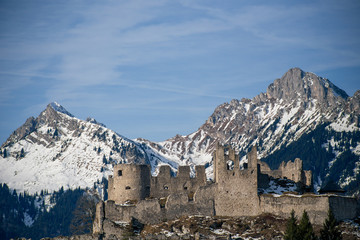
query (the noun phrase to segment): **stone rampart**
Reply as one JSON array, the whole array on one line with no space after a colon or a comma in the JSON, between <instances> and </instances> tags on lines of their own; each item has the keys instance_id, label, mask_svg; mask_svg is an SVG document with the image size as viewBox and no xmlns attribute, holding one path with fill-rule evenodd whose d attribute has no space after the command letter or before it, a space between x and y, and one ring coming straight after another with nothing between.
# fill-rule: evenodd
<instances>
[{"instance_id":1,"label":"stone rampart","mask_svg":"<svg viewBox=\"0 0 360 240\"><path fill-rule=\"evenodd\" d=\"M182 193L170 194L168 197L159 199L148 199L139 201L135 204L116 204L114 201L110 200L98 203L97 208L97 213L94 221L93 232L96 233L102 233L104 226L104 221L105 219L115 223L124 222L130 222L134 218L145 224L155 224L164 221L177 219L182 216L197 215L214 216L215 212L214 199L208 196L214 192L211 186L205 186L200 189L190 198L188 194Z\"/></svg>"},{"instance_id":2,"label":"stone rampart","mask_svg":"<svg viewBox=\"0 0 360 240\"><path fill-rule=\"evenodd\" d=\"M179 166L177 174L175 177L171 176L170 167L168 166L160 166L158 175L154 177L151 177L151 185L150 190L151 188L150 196L156 198L160 198L169 196L171 194L179 193L194 194L197 189L201 186L205 186L206 182L205 167L203 166L195 166L196 176L193 178L190 177L190 166Z\"/></svg>"},{"instance_id":3,"label":"stone rampart","mask_svg":"<svg viewBox=\"0 0 360 240\"><path fill-rule=\"evenodd\" d=\"M337 220L354 219L360 215L360 211L359 207L360 207L359 203L355 198L343 196L330 195L329 198L329 204Z\"/></svg>"},{"instance_id":4,"label":"stone rampart","mask_svg":"<svg viewBox=\"0 0 360 240\"><path fill-rule=\"evenodd\" d=\"M282 195L278 197L274 197L273 195L264 194L260 196L260 208L263 213L269 213L285 218L289 218L292 210L294 210L297 217L300 219L304 210L308 213L310 221L317 224L322 224L326 218L329 207L329 202L327 196L317 195L312 194L306 195Z\"/></svg>"},{"instance_id":5,"label":"stone rampart","mask_svg":"<svg viewBox=\"0 0 360 240\"><path fill-rule=\"evenodd\" d=\"M260 208L263 213L270 213L285 218L289 218L291 212L293 209L299 220L305 210L308 214L311 222L317 224L322 224L327 217L328 210L331 208L337 220L354 219L357 215L357 202L355 198L332 195L317 195L313 194L297 195L291 195L285 194L275 198L273 195L264 194L260 196Z\"/></svg>"},{"instance_id":6,"label":"stone rampart","mask_svg":"<svg viewBox=\"0 0 360 240\"><path fill-rule=\"evenodd\" d=\"M311 186L312 184L312 172L309 170L303 170L303 164L301 159L297 158L294 161L282 162L279 167L278 169L273 170L269 167L267 163L260 161L260 163L261 173L266 174L274 178L286 178L291 180L295 182L299 182L302 183L307 186Z\"/></svg>"},{"instance_id":7,"label":"stone rampart","mask_svg":"<svg viewBox=\"0 0 360 240\"><path fill-rule=\"evenodd\" d=\"M108 231L112 231L113 225L119 222L130 222L134 217L144 224L155 224L163 221L176 219L182 216L196 215L215 216L254 216L264 213L270 213L287 219L293 209L299 219L306 210L312 223L321 224L326 219L329 207L333 210L335 217L339 220L355 218L359 214L357 200L353 198L330 195L317 195L313 194L297 195L285 194L278 196L258 193L258 188L266 188L269 182L269 175L276 178L287 178L297 182L311 184L311 171L303 171L301 160L296 158L294 162L282 163L278 170L271 170L266 163L258 162L257 153L255 146L248 154L248 162L242 170L239 166L239 157L232 148L218 145L213 157L214 169L214 183L206 182L205 166L196 166L196 174L194 178L190 177L190 166L180 166L176 176L171 176L170 166L160 166L158 176L152 177L150 173L150 167L146 165L134 165L122 164L114 167L114 176L109 178L109 200L98 204L96 210L96 216L93 228L94 233L101 233L108 227Z\"/></svg>"}]
</instances>

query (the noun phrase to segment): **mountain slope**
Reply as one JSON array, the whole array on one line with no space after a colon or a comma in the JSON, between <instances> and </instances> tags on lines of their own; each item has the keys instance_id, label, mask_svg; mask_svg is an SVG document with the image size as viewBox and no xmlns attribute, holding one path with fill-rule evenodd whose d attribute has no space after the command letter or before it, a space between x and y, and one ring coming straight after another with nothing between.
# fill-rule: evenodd
<instances>
[{"instance_id":1,"label":"mountain slope","mask_svg":"<svg viewBox=\"0 0 360 240\"><path fill-rule=\"evenodd\" d=\"M261 93L252 99L233 100L217 107L214 112L197 131L185 136L178 135L163 142L154 142L144 139L131 140L119 135L90 117L85 121L78 119L57 103L52 103L36 118L31 117L7 139L0 149L0 182L7 183L10 187L21 191L26 190L32 193L47 189L51 191L59 189L62 185L66 188L83 187L92 187L94 183L111 174L113 165L122 162L149 163L152 168L152 173L156 174L158 165L169 164L174 172L179 165L205 164L208 178L212 178L212 155L217 142L231 145L239 154L242 162L247 162L246 153L253 144L258 145L258 153L260 158L269 163L270 167L277 168L281 161L288 161L298 157L304 159L304 169L313 171L315 186L319 187L324 181L335 181L352 193L360 193L360 165L360 122L360 90L351 97L328 80L294 67L268 86L266 93Z\"/></svg>"},{"instance_id":2,"label":"mountain slope","mask_svg":"<svg viewBox=\"0 0 360 240\"><path fill-rule=\"evenodd\" d=\"M63 185L65 188L92 187L94 182L98 181L112 173L113 165L119 163L132 163L151 164L156 168L158 156L151 151L133 141L121 136L90 118L86 121L77 119L64 108L56 103L52 103L36 118L32 117L26 120L25 124L16 130L1 147L0 153L1 157L0 182L6 183L12 188L21 191L26 191L33 193L46 189L51 192L60 189Z\"/></svg>"},{"instance_id":3,"label":"mountain slope","mask_svg":"<svg viewBox=\"0 0 360 240\"><path fill-rule=\"evenodd\" d=\"M146 143L162 156L181 161L186 164L207 164L208 177L211 177L212 169L211 155L214 150L216 141L231 145L239 152L242 162L246 162L246 153L252 145L257 144L260 158L268 159L271 167L276 168L281 161L288 161L300 156L290 156L293 158L286 158L277 153L277 161L269 161L271 156L281 150L283 151L302 137L310 134L322 126L322 131L328 132L325 138L316 143L318 148L326 150L330 143L332 152L325 156L321 164L315 164L318 160L315 155L310 158L304 168L313 170L315 174L314 179L319 186L330 171L331 164L347 150L352 153L355 162L353 180L349 182L344 181L340 183L344 188L359 176L359 166L360 144L356 137L359 130L360 102L360 91L357 91L352 98L328 80L311 73L305 72L298 68L293 68L269 85L266 93L261 93L252 99L233 100L229 103L225 103L217 107L214 112L202 126L195 132L186 136L176 136L163 142L154 143L141 139L137 141ZM334 136L340 132L341 137L346 132L355 133L350 134L346 141L353 142L349 148L334 148L345 140ZM301 149L306 153L312 149ZM341 177L346 179L346 175Z\"/></svg>"}]
</instances>

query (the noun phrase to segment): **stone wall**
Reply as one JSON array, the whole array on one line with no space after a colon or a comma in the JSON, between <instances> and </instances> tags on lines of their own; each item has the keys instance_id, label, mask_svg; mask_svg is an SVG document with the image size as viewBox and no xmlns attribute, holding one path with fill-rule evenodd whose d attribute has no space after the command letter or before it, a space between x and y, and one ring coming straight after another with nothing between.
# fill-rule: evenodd
<instances>
[{"instance_id":1,"label":"stone wall","mask_svg":"<svg viewBox=\"0 0 360 240\"><path fill-rule=\"evenodd\" d=\"M151 189L150 196L156 198L160 198L169 196L171 194L179 193L194 194L197 189L201 186L205 186L206 182L205 167L203 166L195 166L196 176L193 178L190 177L190 166L179 166L178 171L176 177L171 177L170 166L160 166L158 175L155 177L151 177Z\"/></svg>"},{"instance_id":2,"label":"stone wall","mask_svg":"<svg viewBox=\"0 0 360 240\"><path fill-rule=\"evenodd\" d=\"M360 211L359 206L360 208L360 202L359 202L354 198L350 197L340 196L331 195L329 198L329 204L337 220L354 219L360 215Z\"/></svg>"},{"instance_id":3,"label":"stone wall","mask_svg":"<svg viewBox=\"0 0 360 240\"><path fill-rule=\"evenodd\" d=\"M296 196L297 195L282 195L279 197L275 197L271 195L264 194L260 196L260 203L261 211L265 213L270 213L285 218L289 218L292 210L294 210L299 220L300 219L304 210L308 213L311 222L317 224L323 224L327 216L329 208L332 210L337 220L353 219L357 217L358 211L358 204L355 198L332 195L322 195L308 194Z\"/></svg>"},{"instance_id":4,"label":"stone wall","mask_svg":"<svg viewBox=\"0 0 360 240\"><path fill-rule=\"evenodd\" d=\"M269 167L267 163L260 161L260 164L261 172L275 178L286 178L291 180L295 182L299 182L302 183L307 186L311 186L312 184L312 172L309 170L303 170L303 164L301 159L297 158L294 161L282 162L279 167L278 169L273 170Z\"/></svg>"},{"instance_id":5,"label":"stone wall","mask_svg":"<svg viewBox=\"0 0 360 240\"><path fill-rule=\"evenodd\" d=\"M105 218L104 203L105 202L101 201L96 205L96 210L95 217L93 223L93 233L96 234L102 234L103 232L103 222Z\"/></svg>"},{"instance_id":6,"label":"stone wall","mask_svg":"<svg viewBox=\"0 0 360 240\"><path fill-rule=\"evenodd\" d=\"M122 222L130 222L134 218L145 224L154 224L162 221L173 220L183 216L197 215L214 216L215 212L214 202L213 198L209 198L209 192L213 192L212 186L205 186L195 194L190 200L188 194L182 193L170 194L167 198L161 199L149 199L138 201L135 205L117 204L113 201L109 200L105 202L100 202L97 206L97 212L94 222L93 231L95 233L102 233L104 226L104 219L117 223ZM104 209L103 214L98 213L102 209Z\"/></svg>"},{"instance_id":7,"label":"stone wall","mask_svg":"<svg viewBox=\"0 0 360 240\"><path fill-rule=\"evenodd\" d=\"M286 194L278 197L267 194L258 195L258 187L265 188L269 181L269 175L278 178L286 177L291 180L308 184L311 179L311 171L302 171L302 160L296 158L294 162L282 163L278 170L271 170L267 164L258 161L256 146L248 153L248 162L243 170L239 168L239 158L231 148L218 145L213 157L214 169L214 183L206 182L205 166L196 166L196 176L191 179L189 166L180 166L176 177L172 177L169 166L161 166L157 177L150 176L150 168L146 165L134 165L122 164L114 167L114 177L109 177L109 201L98 203L93 229L94 233L101 233L108 227L108 231L117 231L112 224L120 222L130 222L134 217L144 224L154 224L163 221L176 219L182 216L196 215L213 216L254 216L264 213L274 214L287 219L293 209L299 219L306 210L312 223L322 224L327 216L328 209L331 208L338 220L355 218L359 213L356 199L331 195L317 195L313 194L297 195ZM123 204L128 200L134 200L129 203Z\"/></svg>"},{"instance_id":8,"label":"stone wall","mask_svg":"<svg viewBox=\"0 0 360 240\"><path fill-rule=\"evenodd\" d=\"M322 224L326 218L329 207L329 202L327 196L315 195L311 194L307 195L291 196L293 195L281 195L280 197L276 197L266 194L262 194L264 195L260 195L260 208L263 213L270 213L279 216L283 218L289 218L292 210L294 210L297 217L300 219L302 215L304 210L308 213L310 221L317 224Z\"/></svg>"}]
</instances>

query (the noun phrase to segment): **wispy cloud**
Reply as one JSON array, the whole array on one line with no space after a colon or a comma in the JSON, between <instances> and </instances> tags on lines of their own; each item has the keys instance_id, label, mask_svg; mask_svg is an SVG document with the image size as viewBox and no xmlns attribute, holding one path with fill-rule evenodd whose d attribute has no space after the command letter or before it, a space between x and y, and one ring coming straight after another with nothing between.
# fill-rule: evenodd
<instances>
[{"instance_id":1,"label":"wispy cloud","mask_svg":"<svg viewBox=\"0 0 360 240\"><path fill-rule=\"evenodd\" d=\"M90 104L98 109L105 106L109 111L136 108L168 109L183 109L190 105L197 110L199 103L213 104L234 98L251 97L266 89L267 84L284 73L289 67L299 66L311 71L360 66L360 51L358 43L360 39L359 17L357 13L360 7L357 1L322 1L308 2L228 1L220 4L216 1L114 1L90 2L81 0L65 4L60 1L13 2L8 0L0 4L0 106L11 105L15 98L27 97L32 99L31 105L40 107L53 100L76 107ZM36 97L28 97L30 92L35 92Z\"/></svg>"},{"instance_id":2,"label":"wispy cloud","mask_svg":"<svg viewBox=\"0 0 360 240\"><path fill-rule=\"evenodd\" d=\"M286 44L290 47L320 49L350 59L348 64L355 65L360 57L351 51L334 48L334 40L316 33L306 37L307 23L301 24L304 19L312 17L322 11L306 4L290 6L262 4L258 5L248 4L244 6L236 6L235 10L223 9L218 7L209 7L205 4L195 4L191 2L182 2L177 7L180 13L167 13L170 3L166 1L147 2L141 1L95 3L73 9L67 8L63 11L54 11L55 6L40 9L41 16L38 22L33 22L26 31L27 35L18 32L5 34L5 38L15 41L8 46L1 48L3 60L24 61L33 68L32 72L28 72L29 77L48 76L53 83L49 90L52 94L64 96L64 92L88 86L99 85L129 84L123 80L121 66L137 65L140 69L145 64L198 55L207 55L206 51L211 51L222 44L215 41L208 40L214 46L206 49L196 48L190 48L192 43L187 46L182 41L191 41L194 37L221 33L238 29L239 33L244 36L243 40L238 34L228 36L234 36L234 40L225 40L231 49L237 39L241 45L248 41L246 34L252 34L252 41L257 42L259 48L284 48ZM187 94L205 95L219 97L215 94L198 92L191 89L170 88L144 84L141 80L133 79L132 87L168 91ZM178 17L182 13L186 13L191 10L198 12L198 17L192 13L190 20ZM49 66L49 62L55 55L59 60L55 66ZM69 13L68 20L63 20L64 13ZM296 22L300 23L294 29L291 25ZM47 74L43 74L46 69L50 69ZM25 16L32 13L23 12ZM55 29L50 27L55 24Z\"/></svg>"}]
</instances>

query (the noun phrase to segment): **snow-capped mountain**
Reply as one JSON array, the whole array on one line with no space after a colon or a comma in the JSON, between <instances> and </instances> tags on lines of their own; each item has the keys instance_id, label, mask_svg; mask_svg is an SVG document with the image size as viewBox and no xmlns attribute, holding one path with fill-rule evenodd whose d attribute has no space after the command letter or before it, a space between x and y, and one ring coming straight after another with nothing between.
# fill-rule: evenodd
<instances>
[{"instance_id":1,"label":"snow-capped mountain","mask_svg":"<svg viewBox=\"0 0 360 240\"><path fill-rule=\"evenodd\" d=\"M212 171L211 155L214 150L217 141L232 145L239 153L242 161L246 162L246 153L251 146L258 144L259 158L265 158L274 169L283 161L293 160L297 157L308 158L302 154L310 151L299 146L302 153L292 158L284 158L291 154L283 155L275 153L283 152L295 143L300 144L299 140L312 133L321 126L327 134L315 144L328 153L326 164L315 164L319 159L315 155L305 160L305 168L313 170L315 183L319 185L326 178L330 178L331 168L337 160L348 149L352 155L352 169L341 174L339 173L336 179L342 187L346 187L352 182L359 178L360 166L360 139L356 139L359 134L360 100L360 91L356 92L353 97L349 97L345 92L337 87L327 79L318 76L313 73L305 72L298 68L292 68L279 79L276 79L267 89L266 93L261 93L252 99L233 100L229 103L225 103L217 107L214 112L202 126L195 132L186 136L176 136L161 143L152 143L142 139L137 140L148 145L164 157L189 164L207 164L208 178ZM345 139L337 137L336 132L342 136L351 133L348 140L353 143L346 149L340 146ZM276 156L276 161L270 158ZM294 154L299 153L293 150Z\"/></svg>"},{"instance_id":2,"label":"snow-capped mountain","mask_svg":"<svg viewBox=\"0 0 360 240\"><path fill-rule=\"evenodd\" d=\"M7 139L0 149L0 182L7 183L10 187L19 191L26 191L30 193L40 192L42 190L55 191L64 186L63 188L92 187L94 183L112 173L113 165L119 163L140 163L152 164L155 169L161 158L150 149L120 135L99 123L94 118L89 118L85 121L77 119L63 107L57 103L50 103L47 107L37 118L31 117ZM177 164L164 160L175 168Z\"/></svg>"},{"instance_id":3,"label":"snow-capped mountain","mask_svg":"<svg viewBox=\"0 0 360 240\"><path fill-rule=\"evenodd\" d=\"M113 165L122 162L149 163L154 175L158 165L169 164L175 172L179 165L190 165L205 164L208 178L212 178L212 155L217 142L232 145L240 155L242 162L247 162L246 153L251 146L258 145L259 157L273 168L277 167L281 161L288 161L300 157L304 162L304 168L314 172L314 185L318 186L327 181L335 181L352 193L360 192L360 121L360 90L351 97L328 80L311 73L305 72L298 68L293 68L268 86L266 93L261 93L252 99L233 100L217 107L214 112L197 131L185 136L178 135L163 142L153 142L143 139L130 140L116 133L90 117L85 121L76 118L58 103L52 103L36 118L31 117L7 139L0 149L0 182L7 183L10 187L21 191L25 190L31 193L46 189L50 191L57 190L62 186L66 188L83 187L92 187L93 183L111 174Z\"/></svg>"}]
</instances>

